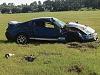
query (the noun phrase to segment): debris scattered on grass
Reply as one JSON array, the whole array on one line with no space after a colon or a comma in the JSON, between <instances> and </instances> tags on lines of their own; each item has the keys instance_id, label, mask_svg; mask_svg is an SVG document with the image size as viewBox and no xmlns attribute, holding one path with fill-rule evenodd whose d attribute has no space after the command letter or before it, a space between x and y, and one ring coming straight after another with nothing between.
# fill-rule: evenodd
<instances>
[{"instance_id":1,"label":"debris scattered on grass","mask_svg":"<svg viewBox=\"0 0 100 75\"><path fill-rule=\"evenodd\" d=\"M5 58L7 59L15 55L16 54L7 53L6 55L5 53Z\"/></svg>"},{"instance_id":2,"label":"debris scattered on grass","mask_svg":"<svg viewBox=\"0 0 100 75\"><path fill-rule=\"evenodd\" d=\"M92 72L88 75L99 75L95 72Z\"/></svg>"},{"instance_id":3,"label":"debris scattered on grass","mask_svg":"<svg viewBox=\"0 0 100 75\"><path fill-rule=\"evenodd\" d=\"M48 52L39 52L39 54L46 55L46 56L49 55L60 55L61 57L62 53L56 53L50 52L52 53Z\"/></svg>"},{"instance_id":4,"label":"debris scattered on grass","mask_svg":"<svg viewBox=\"0 0 100 75\"><path fill-rule=\"evenodd\" d=\"M73 65L68 68L68 72L74 72L78 73L78 74L82 72L84 68L82 67L84 66L76 64L74 65Z\"/></svg>"},{"instance_id":5,"label":"debris scattered on grass","mask_svg":"<svg viewBox=\"0 0 100 75\"><path fill-rule=\"evenodd\" d=\"M97 49L100 45L100 41L96 41L94 42L88 42L84 43L74 42L68 43L68 47L71 48L76 48L80 50L84 50L84 51L88 49L89 48L93 49Z\"/></svg>"},{"instance_id":6,"label":"debris scattered on grass","mask_svg":"<svg viewBox=\"0 0 100 75\"><path fill-rule=\"evenodd\" d=\"M25 60L29 62L33 62L37 57L33 55L29 55L31 56L24 56Z\"/></svg>"},{"instance_id":7,"label":"debris scattered on grass","mask_svg":"<svg viewBox=\"0 0 100 75\"><path fill-rule=\"evenodd\" d=\"M97 73L91 70L90 70L88 66L81 64L83 63L77 62L79 63L74 64L76 63L72 64L70 64L67 68L67 72L71 72L69 73L73 72L79 75L82 75L80 74L85 75L99 75Z\"/></svg>"},{"instance_id":8,"label":"debris scattered on grass","mask_svg":"<svg viewBox=\"0 0 100 75\"><path fill-rule=\"evenodd\" d=\"M51 62L49 59L48 61L44 61L44 64L50 64Z\"/></svg>"}]
</instances>

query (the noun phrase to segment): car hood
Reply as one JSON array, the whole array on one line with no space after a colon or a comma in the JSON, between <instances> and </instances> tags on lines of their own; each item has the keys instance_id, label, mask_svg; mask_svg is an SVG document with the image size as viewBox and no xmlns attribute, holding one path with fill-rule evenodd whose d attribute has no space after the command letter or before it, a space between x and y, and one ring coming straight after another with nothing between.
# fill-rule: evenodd
<instances>
[{"instance_id":1,"label":"car hood","mask_svg":"<svg viewBox=\"0 0 100 75\"><path fill-rule=\"evenodd\" d=\"M68 22L70 23L66 24L66 27L74 27L82 31L86 34L90 34L95 33L95 30L88 26L77 23L73 22Z\"/></svg>"},{"instance_id":2,"label":"car hood","mask_svg":"<svg viewBox=\"0 0 100 75\"><path fill-rule=\"evenodd\" d=\"M88 26L87 26L85 30L86 33L88 34L95 33L95 30Z\"/></svg>"}]
</instances>

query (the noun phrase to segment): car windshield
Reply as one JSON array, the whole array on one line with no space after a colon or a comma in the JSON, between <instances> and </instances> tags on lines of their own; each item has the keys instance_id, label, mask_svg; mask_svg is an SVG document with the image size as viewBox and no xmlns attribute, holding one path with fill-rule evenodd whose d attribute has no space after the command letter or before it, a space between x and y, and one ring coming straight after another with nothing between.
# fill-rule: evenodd
<instances>
[{"instance_id":1,"label":"car windshield","mask_svg":"<svg viewBox=\"0 0 100 75\"><path fill-rule=\"evenodd\" d=\"M66 23L56 18L54 18L55 21L58 26L62 28L66 25Z\"/></svg>"}]
</instances>

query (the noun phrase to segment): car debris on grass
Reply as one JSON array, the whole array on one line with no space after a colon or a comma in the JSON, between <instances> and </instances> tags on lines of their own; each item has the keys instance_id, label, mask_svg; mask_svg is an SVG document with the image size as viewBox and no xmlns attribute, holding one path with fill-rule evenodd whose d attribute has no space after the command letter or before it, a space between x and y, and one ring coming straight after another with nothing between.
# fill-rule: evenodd
<instances>
[{"instance_id":1,"label":"car debris on grass","mask_svg":"<svg viewBox=\"0 0 100 75\"><path fill-rule=\"evenodd\" d=\"M29 62L33 62L37 57L33 55L28 55L30 56L27 55L23 57L25 58L24 59Z\"/></svg>"},{"instance_id":2,"label":"car debris on grass","mask_svg":"<svg viewBox=\"0 0 100 75\"><path fill-rule=\"evenodd\" d=\"M16 54L8 53L6 54L5 55L6 60L7 59L15 55Z\"/></svg>"},{"instance_id":3,"label":"car debris on grass","mask_svg":"<svg viewBox=\"0 0 100 75\"><path fill-rule=\"evenodd\" d=\"M93 42L86 42L82 43L78 42L70 42L66 45L70 48L75 48L80 50L84 50L84 51L88 49L97 49L100 45L100 41L95 41Z\"/></svg>"}]
</instances>

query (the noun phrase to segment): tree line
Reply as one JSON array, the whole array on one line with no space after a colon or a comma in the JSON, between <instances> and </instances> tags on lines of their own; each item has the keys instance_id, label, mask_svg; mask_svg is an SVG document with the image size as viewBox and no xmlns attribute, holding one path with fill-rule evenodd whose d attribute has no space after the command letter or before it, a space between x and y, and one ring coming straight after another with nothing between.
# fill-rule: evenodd
<instances>
[{"instance_id":1,"label":"tree line","mask_svg":"<svg viewBox=\"0 0 100 75\"><path fill-rule=\"evenodd\" d=\"M47 0L42 3L41 1L36 2L36 1L33 2L29 5L26 4L16 5L13 3L7 3L9 4L4 3L0 5L0 12L3 13L27 13L31 12L29 13L35 12L50 11L50 12L63 11L68 11L72 10L77 11L83 9L100 9L100 0Z\"/></svg>"}]
</instances>

